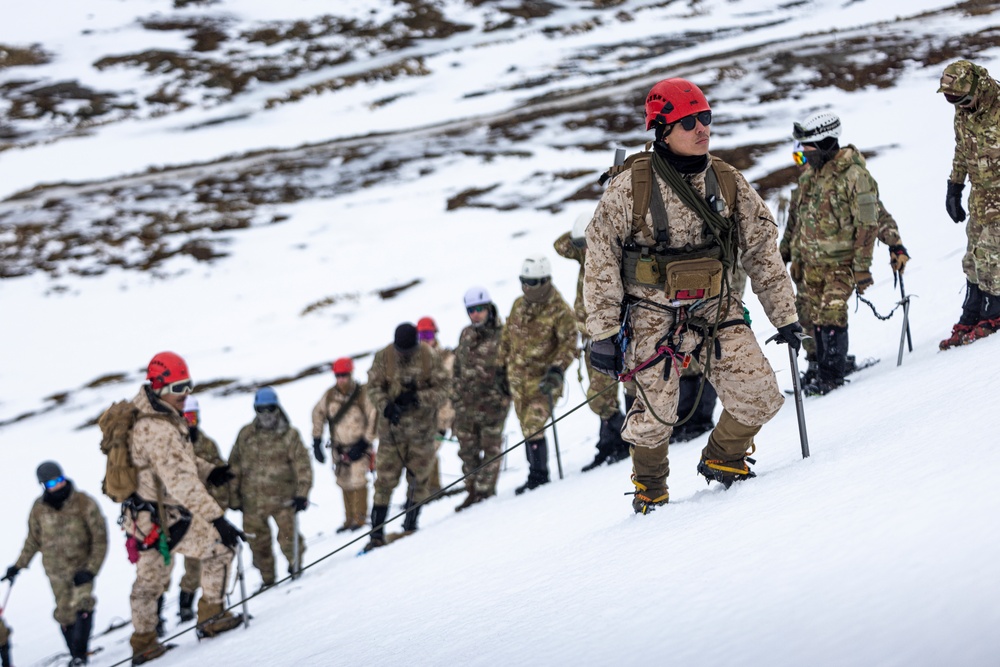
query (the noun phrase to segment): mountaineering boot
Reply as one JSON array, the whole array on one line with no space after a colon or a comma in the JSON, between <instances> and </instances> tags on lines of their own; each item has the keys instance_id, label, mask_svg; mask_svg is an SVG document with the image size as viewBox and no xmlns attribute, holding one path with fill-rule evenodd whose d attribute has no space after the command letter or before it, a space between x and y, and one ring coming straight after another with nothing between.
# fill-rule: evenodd
<instances>
[{"instance_id":1,"label":"mountaineering boot","mask_svg":"<svg viewBox=\"0 0 1000 667\"><path fill-rule=\"evenodd\" d=\"M978 285L967 281L967 291L962 306L962 313L958 322L954 325L950 336L939 343L939 350L945 350L972 342L968 337L980 321L983 308L983 294Z\"/></svg>"},{"instance_id":2,"label":"mountaineering boot","mask_svg":"<svg viewBox=\"0 0 1000 667\"><path fill-rule=\"evenodd\" d=\"M203 597L198 604L198 618L197 635L202 638L210 638L238 627L242 622L242 618L224 610L222 603L207 603Z\"/></svg>"},{"instance_id":3,"label":"mountaineering boot","mask_svg":"<svg viewBox=\"0 0 1000 667\"><path fill-rule=\"evenodd\" d=\"M353 525L351 529L352 532L363 528L368 520L367 491L366 487L353 490Z\"/></svg>"},{"instance_id":4,"label":"mountaineering boot","mask_svg":"<svg viewBox=\"0 0 1000 667\"><path fill-rule=\"evenodd\" d=\"M592 462L582 468L582 472L586 472L595 468L610 460L614 453L616 442L616 437L620 437L613 429L609 420L602 419L600 424L599 439L596 445L597 452Z\"/></svg>"},{"instance_id":5,"label":"mountaineering boot","mask_svg":"<svg viewBox=\"0 0 1000 667\"><path fill-rule=\"evenodd\" d=\"M89 642L92 629L93 619L92 612L86 611L78 611L76 621L72 628L72 646L70 652L74 660L70 665L83 665L88 664Z\"/></svg>"},{"instance_id":6,"label":"mountaineering boot","mask_svg":"<svg viewBox=\"0 0 1000 667\"><path fill-rule=\"evenodd\" d=\"M476 490L474 481L471 477L465 479L465 490L467 494L466 498L459 505L455 507L455 512L460 512L483 499Z\"/></svg>"},{"instance_id":7,"label":"mountaineering boot","mask_svg":"<svg viewBox=\"0 0 1000 667\"><path fill-rule=\"evenodd\" d=\"M705 381L701 397L695 409L695 401L703 376L682 376L680 380L678 408L677 413L678 420L684 419L694 409L696 410L689 420L674 429L670 439L671 443L686 442L702 435L714 427L713 414L718 395L709 381Z\"/></svg>"},{"instance_id":8,"label":"mountaineering boot","mask_svg":"<svg viewBox=\"0 0 1000 667\"><path fill-rule=\"evenodd\" d=\"M132 648L132 665L139 665L144 664L161 656L169 650L170 645L163 645L158 642L155 631L143 633L133 633L130 639L130 644Z\"/></svg>"},{"instance_id":9,"label":"mountaineering boot","mask_svg":"<svg viewBox=\"0 0 1000 667\"><path fill-rule=\"evenodd\" d=\"M709 437L707 446L702 450L701 459L697 467L697 472L705 477L708 483L715 481L721 483L728 489L734 482L756 477L747 464L756 462L747 455L754 453L755 447L752 439L760 430L761 426L750 426L739 423L724 409L718 424Z\"/></svg>"},{"instance_id":10,"label":"mountaineering boot","mask_svg":"<svg viewBox=\"0 0 1000 667\"><path fill-rule=\"evenodd\" d=\"M982 297L982 304L978 322L971 331L966 334L964 339L963 344L967 344L988 336L996 332L1000 327L1000 296L994 295L980 290Z\"/></svg>"},{"instance_id":11,"label":"mountaineering boot","mask_svg":"<svg viewBox=\"0 0 1000 667\"><path fill-rule=\"evenodd\" d=\"M822 341L821 345L823 352L820 362L819 374L815 381L803 387L803 394L807 396L824 395L844 385L847 361L848 340L848 331L846 327L825 326L817 328L817 337Z\"/></svg>"},{"instance_id":12,"label":"mountaineering boot","mask_svg":"<svg viewBox=\"0 0 1000 667\"><path fill-rule=\"evenodd\" d=\"M182 590L180 593L179 608L178 614L180 618L181 622L187 622L193 620L195 615L193 609L193 604L195 595L192 591L191 593Z\"/></svg>"},{"instance_id":13,"label":"mountaineering boot","mask_svg":"<svg viewBox=\"0 0 1000 667\"><path fill-rule=\"evenodd\" d=\"M10 647L9 643L4 643L6 644L0 645L0 667L11 667L10 652Z\"/></svg>"},{"instance_id":14,"label":"mountaineering boot","mask_svg":"<svg viewBox=\"0 0 1000 667\"><path fill-rule=\"evenodd\" d=\"M383 525L388 513L388 506L384 505L373 505L371 520L373 528L369 541L362 551L367 552L373 549L384 546L386 544Z\"/></svg>"},{"instance_id":15,"label":"mountaineering boot","mask_svg":"<svg viewBox=\"0 0 1000 667\"><path fill-rule=\"evenodd\" d=\"M669 497L666 481L669 473L668 450L668 443L663 443L654 447L632 446L631 453L633 467L632 482L636 489L633 494L632 506L636 514L647 514L654 510L656 506L667 504Z\"/></svg>"},{"instance_id":16,"label":"mountaineering boot","mask_svg":"<svg viewBox=\"0 0 1000 667\"><path fill-rule=\"evenodd\" d=\"M407 507L405 518L404 516L403 529L404 533L411 534L418 530L418 520L422 505L418 505L414 503L412 507Z\"/></svg>"},{"instance_id":17,"label":"mountaineering boot","mask_svg":"<svg viewBox=\"0 0 1000 667\"><path fill-rule=\"evenodd\" d=\"M354 523L355 502L353 492L345 489L343 492L343 496L345 512L345 520L342 526L338 527L335 531L336 533L340 533L352 530Z\"/></svg>"},{"instance_id":18,"label":"mountaineering boot","mask_svg":"<svg viewBox=\"0 0 1000 667\"><path fill-rule=\"evenodd\" d=\"M156 633L158 637L162 637L166 635L165 625L165 621L162 614L164 603L164 595L161 594L157 601L157 617L158 619L156 627Z\"/></svg>"},{"instance_id":19,"label":"mountaineering boot","mask_svg":"<svg viewBox=\"0 0 1000 667\"><path fill-rule=\"evenodd\" d=\"M547 441L542 437L525 443L526 455L529 465L529 476L525 483L515 489L516 495L521 495L526 491L531 490L549 482Z\"/></svg>"}]
</instances>

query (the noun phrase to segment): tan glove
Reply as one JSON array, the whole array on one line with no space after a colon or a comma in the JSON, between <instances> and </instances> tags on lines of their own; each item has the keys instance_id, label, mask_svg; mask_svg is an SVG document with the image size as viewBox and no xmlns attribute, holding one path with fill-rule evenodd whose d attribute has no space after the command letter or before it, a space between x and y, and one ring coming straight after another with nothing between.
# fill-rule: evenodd
<instances>
[{"instance_id":1,"label":"tan glove","mask_svg":"<svg viewBox=\"0 0 1000 667\"><path fill-rule=\"evenodd\" d=\"M854 277L856 285L857 294L863 294L867 288L873 285L873 279L871 273L868 271L854 271Z\"/></svg>"}]
</instances>

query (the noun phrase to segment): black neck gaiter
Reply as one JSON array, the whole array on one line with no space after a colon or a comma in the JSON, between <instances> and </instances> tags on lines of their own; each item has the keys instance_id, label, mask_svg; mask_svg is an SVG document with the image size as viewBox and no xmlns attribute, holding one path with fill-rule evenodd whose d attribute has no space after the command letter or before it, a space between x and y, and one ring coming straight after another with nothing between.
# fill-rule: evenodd
<instances>
[{"instance_id":1,"label":"black neck gaiter","mask_svg":"<svg viewBox=\"0 0 1000 667\"><path fill-rule=\"evenodd\" d=\"M654 151L664 159L680 173L686 175L699 173L705 170L708 164L708 155L686 156L677 155L664 143L658 141L653 143Z\"/></svg>"}]
</instances>

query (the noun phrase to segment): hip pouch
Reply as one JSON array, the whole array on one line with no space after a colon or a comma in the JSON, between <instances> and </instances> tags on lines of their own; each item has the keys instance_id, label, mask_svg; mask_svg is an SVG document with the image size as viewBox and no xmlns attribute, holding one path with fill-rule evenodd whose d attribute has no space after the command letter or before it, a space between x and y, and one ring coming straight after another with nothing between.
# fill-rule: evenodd
<instances>
[{"instance_id":1,"label":"hip pouch","mask_svg":"<svg viewBox=\"0 0 1000 667\"><path fill-rule=\"evenodd\" d=\"M721 260L705 257L671 262L666 266L664 279L666 297L672 300L701 299L717 297L721 292L724 267Z\"/></svg>"}]
</instances>

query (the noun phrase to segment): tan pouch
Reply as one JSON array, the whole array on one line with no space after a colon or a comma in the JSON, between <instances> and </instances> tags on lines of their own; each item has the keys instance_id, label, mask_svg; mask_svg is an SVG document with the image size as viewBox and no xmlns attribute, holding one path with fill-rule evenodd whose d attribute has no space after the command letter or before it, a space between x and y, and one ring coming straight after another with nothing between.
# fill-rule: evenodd
<instances>
[{"instance_id":1,"label":"tan pouch","mask_svg":"<svg viewBox=\"0 0 1000 667\"><path fill-rule=\"evenodd\" d=\"M635 280L639 283L654 286L660 284L662 279L660 275L659 267L656 258L648 255L640 256L636 262L635 269Z\"/></svg>"},{"instance_id":2,"label":"tan pouch","mask_svg":"<svg viewBox=\"0 0 1000 667\"><path fill-rule=\"evenodd\" d=\"M722 262L717 259L707 258L673 261L666 266L665 287L666 296L672 300L683 300L713 298L721 294L722 279L724 268Z\"/></svg>"}]
</instances>

